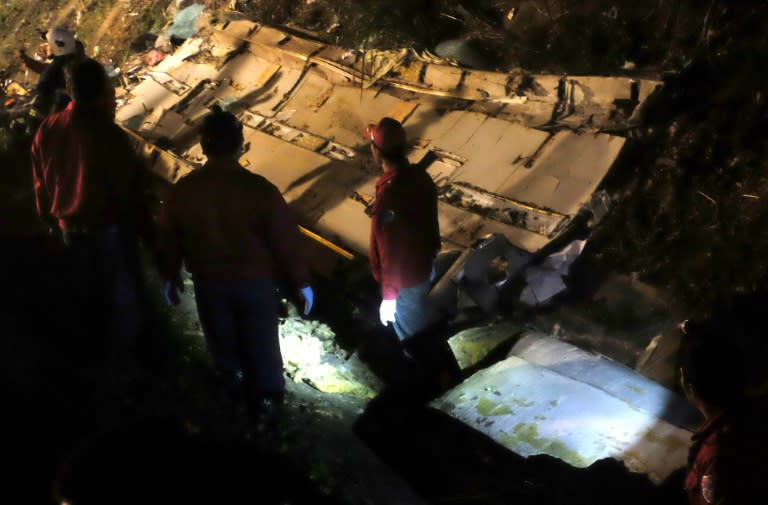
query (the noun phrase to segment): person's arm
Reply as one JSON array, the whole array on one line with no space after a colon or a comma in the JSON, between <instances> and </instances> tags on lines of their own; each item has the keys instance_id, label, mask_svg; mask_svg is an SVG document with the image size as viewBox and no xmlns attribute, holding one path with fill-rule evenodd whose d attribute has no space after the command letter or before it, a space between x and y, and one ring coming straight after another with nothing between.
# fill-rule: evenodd
<instances>
[{"instance_id":1,"label":"person's arm","mask_svg":"<svg viewBox=\"0 0 768 505\"><path fill-rule=\"evenodd\" d=\"M31 150L31 159L33 182L33 187L35 198L35 202L37 213L47 230L49 230L58 225L55 218L50 214L51 202L47 187L45 183L45 169L44 165L45 161L41 150L44 134L43 128L40 128L36 133Z\"/></svg>"},{"instance_id":2,"label":"person's arm","mask_svg":"<svg viewBox=\"0 0 768 505\"><path fill-rule=\"evenodd\" d=\"M429 186L429 198L428 202L429 207L427 210L429 213L429 218L430 228L429 232L433 242L432 245L436 254L442 249L442 242L439 227L437 189L435 184L430 177Z\"/></svg>"},{"instance_id":3,"label":"person's arm","mask_svg":"<svg viewBox=\"0 0 768 505\"><path fill-rule=\"evenodd\" d=\"M378 249L379 247L376 230L376 224L375 220L372 220L370 233L369 254L369 263L372 276L378 284L381 280L381 262Z\"/></svg>"},{"instance_id":4,"label":"person's arm","mask_svg":"<svg viewBox=\"0 0 768 505\"><path fill-rule=\"evenodd\" d=\"M379 264L379 280L381 287L382 300L393 300L397 298L401 283L401 265L403 246L409 238L408 225L401 214L399 189L392 183L379 194L376 211L374 232Z\"/></svg>"},{"instance_id":5,"label":"person's arm","mask_svg":"<svg viewBox=\"0 0 768 505\"><path fill-rule=\"evenodd\" d=\"M291 210L280 193L275 186L269 184L267 200L270 211L270 219L265 223L267 232L266 243L272 250L272 255L279 268L288 275L295 288L299 289L309 285L310 278L308 261L301 245L301 239L298 224Z\"/></svg>"},{"instance_id":6,"label":"person's arm","mask_svg":"<svg viewBox=\"0 0 768 505\"><path fill-rule=\"evenodd\" d=\"M29 56L24 48L20 48L18 51L18 56L24 66L33 72L38 74L42 74L48 68L49 64L43 61L36 60L36 59Z\"/></svg>"},{"instance_id":7,"label":"person's arm","mask_svg":"<svg viewBox=\"0 0 768 505\"><path fill-rule=\"evenodd\" d=\"M119 204L119 211L123 217L148 246L154 247L156 240L155 226L152 219L146 195L149 184L149 174L144 161L138 154L126 133L113 123L108 125L113 131L108 153L114 161L112 181L114 185L116 197Z\"/></svg>"}]
</instances>

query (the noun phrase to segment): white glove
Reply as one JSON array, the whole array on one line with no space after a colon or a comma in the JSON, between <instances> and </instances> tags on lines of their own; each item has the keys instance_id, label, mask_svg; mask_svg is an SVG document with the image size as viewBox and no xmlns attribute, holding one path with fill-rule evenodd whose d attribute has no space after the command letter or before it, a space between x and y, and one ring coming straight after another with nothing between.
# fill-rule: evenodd
<instances>
[{"instance_id":1,"label":"white glove","mask_svg":"<svg viewBox=\"0 0 768 505\"><path fill-rule=\"evenodd\" d=\"M390 300L382 300L380 307L380 318L383 325L387 326L388 322L394 323L395 319L396 307L396 299L392 299Z\"/></svg>"},{"instance_id":2,"label":"white glove","mask_svg":"<svg viewBox=\"0 0 768 505\"><path fill-rule=\"evenodd\" d=\"M307 286L300 289L300 293L305 302L305 305L303 315L308 315L312 309L313 305L314 298L314 294L311 286Z\"/></svg>"}]
</instances>

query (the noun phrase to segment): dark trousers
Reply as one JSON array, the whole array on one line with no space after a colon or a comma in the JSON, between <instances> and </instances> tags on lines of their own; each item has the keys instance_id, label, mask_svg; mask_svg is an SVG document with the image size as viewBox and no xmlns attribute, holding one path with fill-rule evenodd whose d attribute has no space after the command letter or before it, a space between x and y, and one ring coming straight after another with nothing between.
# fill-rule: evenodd
<instances>
[{"instance_id":1,"label":"dark trousers","mask_svg":"<svg viewBox=\"0 0 768 505\"><path fill-rule=\"evenodd\" d=\"M217 368L224 373L233 374L243 371L249 395L253 400L263 395L280 396L284 391L283 364L278 333L278 303L275 286L271 279L243 279L228 281L214 281L195 279L194 284L198 312L209 350L214 358Z\"/></svg>"},{"instance_id":2,"label":"dark trousers","mask_svg":"<svg viewBox=\"0 0 768 505\"><path fill-rule=\"evenodd\" d=\"M115 225L101 229L84 232L64 232L64 238L72 268L70 278L73 283L71 293L78 307L77 314L82 330L87 337L86 345L90 346L89 350L104 350L112 360L134 359L139 335L143 330L145 319L141 301L137 246L134 236Z\"/></svg>"}]
</instances>

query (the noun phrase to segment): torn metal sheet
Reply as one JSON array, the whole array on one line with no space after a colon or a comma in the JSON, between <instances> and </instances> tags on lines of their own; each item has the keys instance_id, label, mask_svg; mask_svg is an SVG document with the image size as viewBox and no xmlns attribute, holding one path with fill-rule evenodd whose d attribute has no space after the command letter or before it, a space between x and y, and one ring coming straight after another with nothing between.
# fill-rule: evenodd
<instances>
[{"instance_id":1,"label":"torn metal sheet","mask_svg":"<svg viewBox=\"0 0 768 505\"><path fill-rule=\"evenodd\" d=\"M602 389L517 357L513 356L475 374L463 383L430 404L488 436L498 443L524 457L540 454L552 456L576 467L586 467L601 459L610 458L621 460L630 471L644 473L655 483L661 483L672 471L685 466L692 433L641 410Z\"/></svg>"},{"instance_id":2,"label":"torn metal sheet","mask_svg":"<svg viewBox=\"0 0 768 505\"><path fill-rule=\"evenodd\" d=\"M448 341L449 346L460 369L465 370L478 364L505 343L510 341L519 335L522 330L519 326L513 323L504 323L502 324L463 330L451 337Z\"/></svg>"},{"instance_id":3,"label":"torn metal sheet","mask_svg":"<svg viewBox=\"0 0 768 505\"><path fill-rule=\"evenodd\" d=\"M493 312L497 307L500 294L499 290L503 288L510 279L516 278L519 274L531 261L531 254L509 244L508 240L501 234L495 234L476 246L466 258L461 269L457 274L455 280L468 295L481 307L488 312Z\"/></svg>"},{"instance_id":4,"label":"torn metal sheet","mask_svg":"<svg viewBox=\"0 0 768 505\"><path fill-rule=\"evenodd\" d=\"M309 228L318 226L339 245L366 254L365 236L368 224L361 188L372 183L377 175L370 165L367 145L360 133L365 125L387 115L402 121L412 145L408 157L434 177L440 194L439 217L444 245L470 248L490 234L500 233L514 246L533 254L559 236L588 203L625 143L622 137L594 132L589 125L598 107L603 117L610 117L617 100L636 100L639 106L654 86L644 81L633 83L621 78L539 76L477 71L426 58L411 50L368 52L335 47L252 21L242 19L218 24L189 39L152 70L143 72L143 83L129 90L126 103L117 113L118 121L150 142L161 140L186 168L173 170L154 164L158 175L177 177L205 160L196 145L196 130L201 119L215 103L237 115L247 127L247 150L241 160L246 167L275 182L298 213L301 224ZM554 133L532 127L556 124L578 126L580 134L567 129ZM551 117L540 121L543 112Z\"/></svg>"}]
</instances>

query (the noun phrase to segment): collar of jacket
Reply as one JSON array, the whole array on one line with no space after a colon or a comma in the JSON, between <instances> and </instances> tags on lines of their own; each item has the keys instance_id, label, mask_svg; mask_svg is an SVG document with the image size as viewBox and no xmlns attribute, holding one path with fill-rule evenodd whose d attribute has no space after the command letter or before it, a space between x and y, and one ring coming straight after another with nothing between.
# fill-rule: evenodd
<instances>
[{"instance_id":1,"label":"collar of jacket","mask_svg":"<svg viewBox=\"0 0 768 505\"><path fill-rule=\"evenodd\" d=\"M202 169L225 170L236 170L242 168L238 161L234 159L220 159L209 160L203 165Z\"/></svg>"},{"instance_id":2,"label":"collar of jacket","mask_svg":"<svg viewBox=\"0 0 768 505\"><path fill-rule=\"evenodd\" d=\"M377 190L391 181L400 173L400 169L394 169L383 173L379 177L376 182L376 188Z\"/></svg>"}]
</instances>

